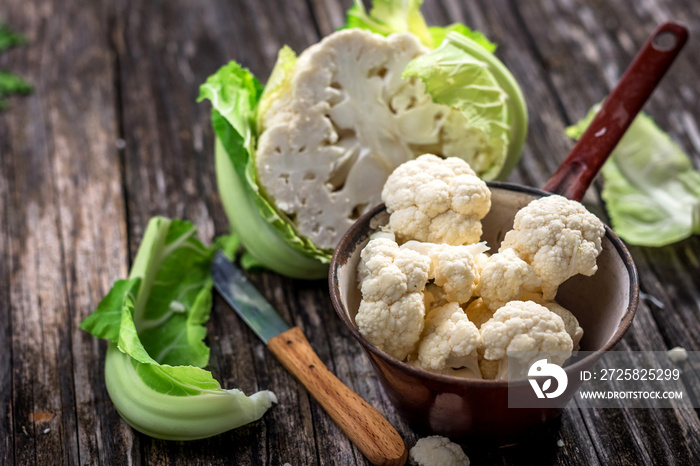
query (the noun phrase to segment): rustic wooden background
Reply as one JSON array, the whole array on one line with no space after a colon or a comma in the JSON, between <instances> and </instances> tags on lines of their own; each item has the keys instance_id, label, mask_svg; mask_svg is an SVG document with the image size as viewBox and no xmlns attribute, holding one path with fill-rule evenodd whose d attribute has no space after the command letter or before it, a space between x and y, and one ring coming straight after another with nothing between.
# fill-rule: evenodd
<instances>
[{"instance_id":1,"label":"rustic wooden background","mask_svg":"<svg viewBox=\"0 0 700 466\"><path fill-rule=\"evenodd\" d=\"M30 39L28 45L0 55L0 65L30 79L36 89L30 97L11 99L9 110L0 114L0 464L230 464L355 465L365 461L327 416L230 310L217 300L210 324L211 368L225 387L239 387L249 393L265 387L276 392L281 402L256 423L208 440L185 443L157 441L133 431L116 415L103 385L103 359L106 345L77 328L116 280L126 276L148 218L157 214L194 220L206 241L227 228L215 185L208 104L195 104L199 84L227 60L236 59L265 80L283 43L299 52L342 24L350 0L117 0L111 1L1 0L0 18ZM460 21L480 30L500 45L497 53L520 81L530 108L531 128L522 161L510 180L540 187L571 148L563 129L606 95L649 33L662 21L672 19L684 22L692 30L689 44L645 109L700 163L700 3L696 0L536 0L519 2L515 0L427 0L423 10L431 25ZM526 444L498 448L479 444L465 447L474 464L697 464L700 460L700 421L696 410L582 410L573 404L558 423ZM677 345L700 351L700 237L659 249L632 247L644 294L635 322L619 348L664 350ZM385 414L412 447L417 437L395 414L359 346L341 326L331 307L326 283L296 281L263 272L253 278L286 319L301 327L322 359L341 379ZM591 189L585 201L602 216L598 187Z\"/></svg>"}]
</instances>

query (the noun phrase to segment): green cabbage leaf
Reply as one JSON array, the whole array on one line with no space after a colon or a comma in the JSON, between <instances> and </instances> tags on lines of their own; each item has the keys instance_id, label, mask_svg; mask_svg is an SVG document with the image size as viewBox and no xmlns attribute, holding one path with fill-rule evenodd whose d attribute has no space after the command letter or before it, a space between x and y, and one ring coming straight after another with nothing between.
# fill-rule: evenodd
<instances>
[{"instance_id":1,"label":"green cabbage leaf","mask_svg":"<svg viewBox=\"0 0 700 466\"><path fill-rule=\"evenodd\" d=\"M96 337L109 340L105 364L105 383L114 406L125 421L137 430L152 437L169 440L191 440L215 435L259 419L276 400L273 392L261 391L250 396L237 389L223 390L210 372L204 369L209 360L209 349L203 341L206 335L205 325L211 312L213 283L210 274L210 267L214 252L220 248L231 256L239 241L233 236L222 236L213 247L207 248L196 237L196 230L190 222L157 217L149 222L128 279L118 280L93 313L82 322L81 327Z\"/></svg>"},{"instance_id":2,"label":"green cabbage leaf","mask_svg":"<svg viewBox=\"0 0 700 466\"><path fill-rule=\"evenodd\" d=\"M602 169L604 180L602 194L613 229L622 239L631 244L652 247L660 247L680 241L700 232L700 173L694 169L689 158L677 144L647 115L641 113L634 121ZM567 129L567 135L575 139L579 139L600 108L596 105L584 119Z\"/></svg>"}]
</instances>

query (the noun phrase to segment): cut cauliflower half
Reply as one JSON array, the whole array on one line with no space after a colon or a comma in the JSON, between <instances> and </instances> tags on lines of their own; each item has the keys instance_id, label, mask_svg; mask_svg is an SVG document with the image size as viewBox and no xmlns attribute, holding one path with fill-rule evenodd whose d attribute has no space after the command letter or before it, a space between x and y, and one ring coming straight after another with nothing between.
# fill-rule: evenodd
<instances>
[{"instance_id":1,"label":"cut cauliflower half","mask_svg":"<svg viewBox=\"0 0 700 466\"><path fill-rule=\"evenodd\" d=\"M419 439L409 453L409 463L414 466L469 466L470 462L469 458L464 452L461 446L455 443L451 442L448 438L436 435Z\"/></svg>"},{"instance_id":2,"label":"cut cauliflower half","mask_svg":"<svg viewBox=\"0 0 700 466\"><path fill-rule=\"evenodd\" d=\"M580 203L557 195L551 195L531 201L528 205L521 209L515 216L513 230L507 232L501 245L500 251L510 248L514 249L521 258L532 266L542 281L542 292L546 300L554 299L559 285L576 274L593 275L597 269L596 260L602 249L602 239L605 233L603 223Z\"/></svg>"},{"instance_id":3,"label":"cut cauliflower half","mask_svg":"<svg viewBox=\"0 0 700 466\"><path fill-rule=\"evenodd\" d=\"M401 249L412 250L430 258L431 264L429 271L429 279L434 280L434 284L442 288L444 292L444 299L448 302L455 302L461 304L468 302L472 296L479 280L478 269L475 258L488 249L485 243L478 243L470 245L456 246L445 244L424 243L412 240L401 245Z\"/></svg>"},{"instance_id":4,"label":"cut cauliflower half","mask_svg":"<svg viewBox=\"0 0 700 466\"><path fill-rule=\"evenodd\" d=\"M475 135L464 129L469 127L463 112L434 102L421 79L414 77L402 79L402 72L410 61L428 51L413 34L393 34L386 37L358 28L334 32L303 52L292 69L285 70L288 82L274 87L283 89L261 105L256 162L258 178L266 197L293 222L298 232L322 249L333 249L342 235L358 217L380 202L380 194L387 177L397 166L429 150L447 156Z\"/></svg>"},{"instance_id":5,"label":"cut cauliflower half","mask_svg":"<svg viewBox=\"0 0 700 466\"><path fill-rule=\"evenodd\" d=\"M545 307L532 301L511 301L496 311L491 319L481 325L482 347L483 357L488 360L499 361L498 371L495 378L500 379L525 377L530 366L538 360L545 358L550 362L561 366L571 355L573 344L571 336L567 333L562 318Z\"/></svg>"},{"instance_id":6,"label":"cut cauliflower half","mask_svg":"<svg viewBox=\"0 0 700 466\"><path fill-rule=\"evenodd\" d=\"M414 160L404 163L391 173L384 186L381 197L385 204L390 215L389 225L400 241L415 240L424 242L457 245L471 244L479 241L482 233L481 219L488 213L491 205L491 194L485 182L481 180L464 160L454 157L443 159L431 154L425 154Z\"/></svg>"},{"instance_id":7,"label":"cut cauliflower half","mask_svg":"<svg viewBox=\"0 0 700 466\"><path fill-rule=\"evenodd\" d=\"M494 311L511 301L519 300L524 293L539 289L542 283L533 267L521 259L513 249L507 248L498 253L492 255L482 263L479 271L480 279L476 292L481 298L486 306Z\"/></svg>"},{"instance_id":8,"label":"cut cauliflower half","mask_svg":"<svg viewBox=\"0 0 700 466\"><path fill-rule=\"evenodd\" d=\"M480 378L478 363L477 350L481 342L479 331L473 323L469 320L464 312L457 303L452 302L432 310L426 315L425 325L418 348L418 356L417 360L420 366L426 369L437 371L449 368L470 368L474 377Z\"/></svg>"},{"instance_id":9,"label":"cut cauliflower half","mask_svg":"<svg viewBox=\"0 0 700 466\"><path fill-rule=\"evenodd\" d=\"M361 334L369 341L380 349L400 360L404 360L415 348L424 326L425 306L423 291L427 282L431 259L415 251L400 248L389 236L381 233L371 239L362 251L358 271L358 276L362 299L355 321Z\"/></svg>"}]
</instances>

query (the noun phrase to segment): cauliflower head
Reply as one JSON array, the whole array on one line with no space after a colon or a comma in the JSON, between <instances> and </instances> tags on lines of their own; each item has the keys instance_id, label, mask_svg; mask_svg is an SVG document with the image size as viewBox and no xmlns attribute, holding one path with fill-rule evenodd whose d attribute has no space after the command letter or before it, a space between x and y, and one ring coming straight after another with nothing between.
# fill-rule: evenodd
<instances>
[{"instance_id":1,"label":"cauliflower head","mask_svg":"<svg viewBox=\"0 0 700 466\"><path fill-rule=\"evenodd\" d=\"M418 466L470 466L470 460L459 445L450 441L448 438L440 436L429 436L418 440L414 447L409 451L409 461L411 465Z\"/></svg>"},{"instance_id":2,"label":"cauliflower head","mask_svg":"<svg viewBox=\"0 0 700 466\"><path fill-rule=\"evenodd\" d=\"M539 289L541 282L533 267L521 259L513 249L507 248L497 253L492 255L482 263L480 271L480 280L476 292L481 298L486 306L494 311L511 301L519 300L525 292Z\"/></svg>"},{"instance_id":3,"label":"cauliflower head","mask_svg":"<svg viewBox=\"0 0 700 466\"><path fill-rule=\"evenodd\" d=\"M464 129L469 126L463 113L455 108L435 103L418 77L402 78L402 72L411 60L428 52L415 35L406 33L384 36L360 29L349 29L333 33L304 51L286 73L286 81L281 84L275 81L269 98L263 98L258 117L260 134L257 147L256 166L259 183L268 199L291 220L298 232L322 249L333 249L342 235L358 217L380 202L380 194L387 177L397 166L429 150L448 156L459 154L459 147L475 136Z\"/></svg>"},{"instance_id":4,"label":"cauliflower head","mask_svg":"<svg viewBox=\"0 0 700 466\"><path fill-rule=\"evenodd\" d=\"M459 368L464 367L469 368L480 377L478 366L477 349L481 342L479 331L475 325L469 320L464 312L457 303L453 302L431 310L426 317L424 329L418 347L418 362L421 367L431 370L441 370L447 368Z\"/></svg>"},{"instance_id":5,"label":"cauliflower head","mask_svg":"<svg viewBox=\"0 0 700 466\"><path fill-rule=\"evenodd\" d=\"M355 320L361 334L373 344L397 359L402 360L413 351L424 327L425 307L423 292L428 278L430 259L415 251L400 248L391 238L381 234L372 238L362 252L358 270L362 299Z\"/></svg>"},{"instance_id":6,"label":"cauliflower head","mask_svg":"<svg viewBox=\"0 0 700 466\"><path fill-rule=\"evenodd\" d=\"M507 232L501 245L500 252L511 247L526 262L533 266L542 283L542 292L546 300L554 299L559 285L576 274L593 275L597 269L596 259L602 249L602 239L605 233L603 223L580 203L557 195L551 195L531 201L528 205L521 209L515 216L513 229Z\"/></svg>"},{"instance_id":7,"label":"cauliflower head","mask_svg":"<svg viewBox=\"0 0 700 466\"><path fill-rule=\"evenodd\" d=\"M424 154L416 159L402 164L392 172L383 188L381 198L390 214L389 226L401 241L414 240L432 243L444 243L455 246L479 242L482 232L481 220L488 212L491 205L491 194L485 182L481 180L464 160L454 157L443 159L431 154Z\"/></svg>"},{"instance_id":8,"label":"cauliflower head","mask_svg":"<svg viewBox=\"0 0 700 466\"><path fill-rule=\"evenodd\" d=\"M509 375L509 363L515 363L510 367L511 377L524 377L532 363L546 357L550 362L561 366L571 355L573 344L571 336L567 333L562 318L545 307L532 301L511 301L496 311L491 319L484 323L480 329L482 340L481 350L485 359L499 361L499 367L496 379L506 379Z\"/></svg>"}]
</instances>

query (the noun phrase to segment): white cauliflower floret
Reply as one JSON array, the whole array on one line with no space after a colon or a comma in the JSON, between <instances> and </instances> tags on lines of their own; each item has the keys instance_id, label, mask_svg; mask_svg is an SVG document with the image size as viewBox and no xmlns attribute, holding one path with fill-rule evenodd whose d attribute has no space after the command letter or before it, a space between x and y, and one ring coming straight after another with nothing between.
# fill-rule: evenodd
<instances>
[{"instance_id":1,"label":"white cauliflower floret","mask_svg":"<svg viewBox=\"0 0 700 466\"><path fill-rule=\"evenodd\" d=\"M593 275L597 269L596 260L602 249L602 241L605 231L602 222L581 204L558 195L552 195L531 201L515 215L513 230L506 233L500 249L513 248L521 258L534 267L537 274L541 279L544 298L548 300L554 299L559 285L575 274Z\"/></svg>"},{"instance_id":2,"label":"white cauliflower floret","mask_svg":"<svg viewBox=\"0 0 700 466\"><path fill-rule=\"evenodd\" d=\"M571 336L573 343L573 351L578 351L580 347L580 342L584 332L575 316L570 311L554 301L547 301L538 293L527 293L523 295L522 300L530 300L542 305L562 318L567 332Z\"/></svg>"},{"instance_id":3,"label":"white cauliflower floret","mask_svg":"<svg viewBox=\"0 0 700 466\"><path fill-rule=\"evenodd\" d=\"M414 348L419 339L424 326L425 308L423 291L428 278L430 259L415 251L400 249L397 243L384 234L371 239L362 251L358 271L362 299L355 321L361 334L377 347L402 361Z\"/></svg>"},{"instance_id":4,"label":"white cauliflower floret","mask_svg":"<svg viewBox=\"0 0 700 466\"><path fill-rule=\"evenodd\" d=\"M425 154L414 160L404 163L392 172L382 190L382 198L390 215L389 226L401 241L414 240L432 243L444 243L455 245L469 244L478 242L482 233L481 219L488 213L491 205L491 194L485 182L481 180L464 160L455 157L443 159L431 154Z\"/></svg>"},{"instance_id":5,"label":"white cauliflower floret","mask_svg":"<svg viewBox=\"0 0 700 466\"><path fill-rule=\"evenodd\" d=\"M470 321L474 323L477 328L481 328L482 324L487 321L494 315L494 311L489 308L480 297L474 300L466 307L465 312Z\"/></svg>"},{"instance_id":6,"label":"white cauliflower floret","mask_svg":"<svg viewBox=\"0 0 700 466\"><path fill-rule=\"evenodd\" d=\"M470 460L459 445L442 436L429 436L418 440L414 447L410 449L409 458L410 464L416 466L470 466Z\"/></svg>"},{"instance_id":7,"label":"white cauliflower floret","mask_svg":"<svg viewBox=\"0 0 700 466\"><path fill-rule=\"evenodd\" d=\"M483 264L479 272L480 280L476 292L483 300L484 304L494 311L509 302L520 299L523 293L540 288L541 283L533 267L521 259L513 249L507 248L490 256Z\"/></svg>"},{"instance_id":8,"label":"white cauliflower floret","mask_svg":"<svg viewBox=\"0 0 700 466\"><path fill-rule=\"evenodd\" d=\"M457 303L451 302L444 306L433 309L428 314L425 321L425 325L418 348L418 362L421 367L430 370L441 370L447 368L470 368L475 376L480 378L476 351L481 342L479 331L473 323L469 320L464 312Z\"/></svg>"},{"instance_id":9,"label":"white cauliflower floret","mask_svg":"<svg viewBox=\"0 0 700 466\"><path fill-rule=\"evenodd\" d=\"M571 355L573 347L572 339L566 331L564 323L560 317L543 306L531 301L511 301L496 311L491 319L481 325L482 349L485 360L499 360L499 369L495 379L506 379L509 375L509 361L513 364L510 368L510 377L524 377L532 364L540 359L547 358L551 363L562 365Z\"/></svg>"},{"instance_id":10,"label":"white cauliflower floret","mask_svg":"<svg viewBox=\"0 0 700 466\"><path fill-rule=\"evenodd\" d=\"M479 141L463 142L475 138L463 113L458 109L435 103L420 78L401 79L401 74L410 61L428 51L413 34L394 34L385 37L359 28L334 32L303 52L282 78L276 75L269 96L261 106L259 137L255 159L259 183L268 199L292 221L299 233L323 249L333 249L342 235L358 217L379 203L382 187L393 168L431 149L445 156L466 154L459 148L477 146L472 157L489 147Z\"/></svg>"},{"instance_id":11,"label":"white cauliflower floret","mask_svg":"<svg viewBox=\"0 0 700 466\"><path fill-rule=\"evenodd\" d=\"M479 280L478 271L474 257L489 248L483 243L459 246L452 246L448 244L441 244L423 243L411 240L402 245L400 249L412 250L430 258L431 264L428 278L434 280L434 284L443 288L446 302L465 303L469 301Z\"/></svg>"}]
</instances>

